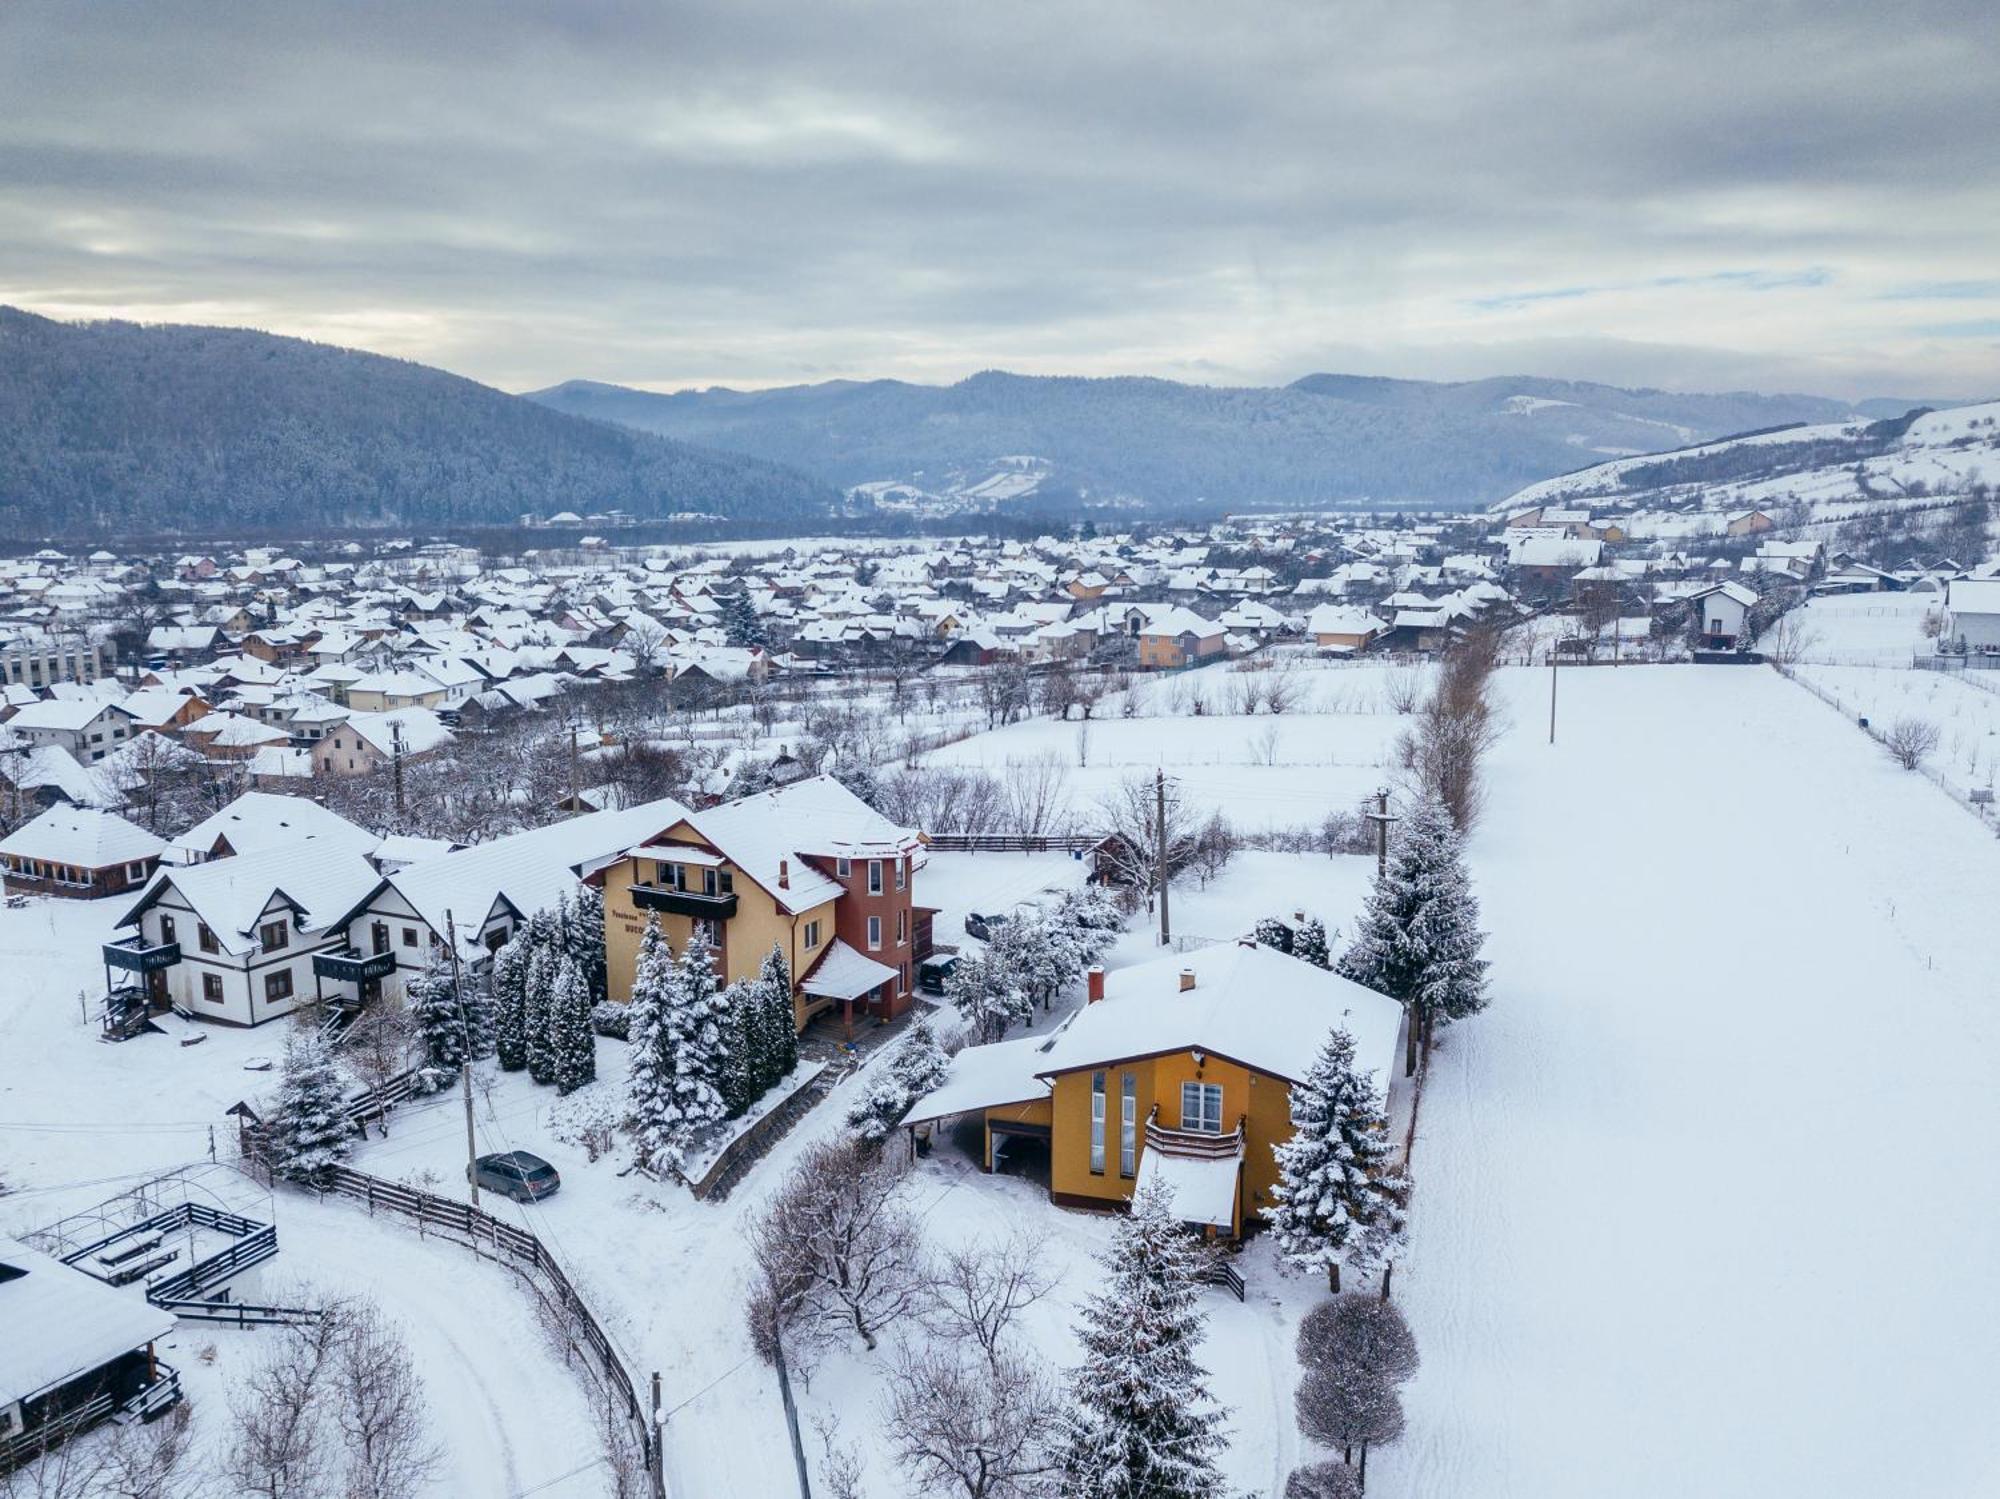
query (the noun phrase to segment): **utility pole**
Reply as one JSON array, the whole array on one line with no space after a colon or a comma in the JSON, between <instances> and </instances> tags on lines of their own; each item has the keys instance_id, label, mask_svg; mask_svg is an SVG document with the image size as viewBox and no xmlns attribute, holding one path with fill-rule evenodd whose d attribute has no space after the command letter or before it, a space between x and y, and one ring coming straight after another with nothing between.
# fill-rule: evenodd
<instances>
[{"instance_id":1,"label":"utility pole","mask_svg":"<svg viewBox=\"0 0 2000 1499\"><path fill-rule=\"evenodd\" d=\"M394 790L394 804L399 824L403 819L405 808L403 768L404 739L400 721L391 721L392 745L392 766Z\"/></svg>"},{"instance_id":2,"label":"utility pole","mask_svg":"<svg viewBox=\"0 0 2000 1499\"><path fill-rule=\"evenodd\" d=\"M1169 876L1166 821L1165 784L1164 770L1156 768L1156 879L1159 894L1160 942L1163 947L1171 944L1168 880Z\"/></svg>"},{"instance_id":3,"label":"utility pole","mask_svg":"<svg viewBox=\"0 0 2000 1499\"><path fill-rule=\"evenodd\" d=\"M1559 641L1550 651L1551 678L1550 699L1549 741L1552 746L1556 741L1557 684Z\"/></svg>"},{"instance_id":4,"label":"utility pole","mask_svg":"<svg viewBox=\"0 0 2000 1499\"><path fill-rule=\"evenodd\" d=\"M1376 824L1378 849L1378 879L1386 874L1387 827L1398 819L1387 812L1389 793L1385 787L1376 792L1378 806L1375 812L1363 814L1366 819Z\"/></svg>"},{"instance_id":5,"label":"utility pole","mask_svg":"<svg viewBox=\"0 0 2000 1499\"><path fill-rule=\"evenodd\" d=\"M446 912L447 940L455 998L458 1007L462 1033L461 1084L465 1120L469 1185L471 1205L476 1208L480 1204L476 1170L477 1153L474 1120L474 1108L470 1064L472 1057L473 1043L461 980L460 960L455 937L455 922L449 908Z\"/></svg>"},{"instance_id":6,"label":"utility pole","mask_svg":"<svg viewBox=\"0 0 2000 1499\"><path fill-rule=\"evenodd\" d=\"M569 724L569 790L572 807L578 812L582 810L577 800L579 789L578 766L578 727L573 712Z\"/></svg>"}]
</instances>

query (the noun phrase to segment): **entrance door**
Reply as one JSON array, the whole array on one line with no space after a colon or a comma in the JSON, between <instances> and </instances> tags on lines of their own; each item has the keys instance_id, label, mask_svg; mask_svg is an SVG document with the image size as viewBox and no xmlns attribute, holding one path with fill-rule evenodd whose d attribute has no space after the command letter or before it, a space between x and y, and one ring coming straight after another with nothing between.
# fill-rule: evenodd
<instances>
[{"instance_id":1,"label":"entrance door","mask_svg":"<svg viewBox=\"0 0 2000 1499\"><path fill-rule=\"evenodd\" d=\"M145 989L148 1006L152 1008L166 1008L170 1003L167 988L165 969L155 969L145 975Z\"/></svg>"},{"instance_id":2,"label":"entrance door","mask_svg":"<svg viewBox=\"0 0 2000 1499\"><path fill-rule=\"evenodd\" d=\"M372 923L370 929L371 935L372 951L377 954L390 951L390 934L388 926L383 922L377 921Z\"/></svg>"}]
</instances>

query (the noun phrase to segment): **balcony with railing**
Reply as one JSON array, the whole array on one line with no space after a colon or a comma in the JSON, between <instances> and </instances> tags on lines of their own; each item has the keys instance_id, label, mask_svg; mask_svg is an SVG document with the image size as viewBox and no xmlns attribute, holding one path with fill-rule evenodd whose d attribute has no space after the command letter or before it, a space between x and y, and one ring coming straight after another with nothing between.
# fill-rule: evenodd
<instances>
[{"instance_id":1,"label":"balcony with railing","mask_svg":"<svg viewBox=\"0 0 2000 1499\"><path fill-rule=\"evenodd\" d=\"M1221 1160L1239 1158L1245 1150L1245 1121L1240 1117L1236 1129L1227 1133L1169 1128L1158 1123L1156 1109L1144 1125L1145 1148L1170 1157L1198 1160Z\"/></svg>"},{"instance_id":2,"label":"balcony with railing","mask_svg":"<svg viewBox=\"0 0 2000 1499\"><path fill-rule=\"evenodd\" d=\"M659 911L720 921L728 920L736 914L738 896L734 893L710 893L643 883L629 885L628 890L635 907L642 911Z\"/></svg>"},{"instance_id":3,"label":"balcony with railing","mask_svg":"<svg viewBox=\"0 0 2000 1499\"><path fill-rule=\"evenodd\" d=\"M358 983L385 978L396 971L397 957L393 950L364 953L352 947L313 954L313 968L315 977L339 982Z\"/></svg>"},{"instance_id":4,"label":"balcony with railing","mask_svg":"<svg viewBox=\"0 0 2000 1499\"><path fill-rule=\"evenodd\" d=\"M105 968L140 974L147 974L173 967L180 961L181 949L178 942L148 943L141 933L101 945Z\"/></svg>"}]
</instances>

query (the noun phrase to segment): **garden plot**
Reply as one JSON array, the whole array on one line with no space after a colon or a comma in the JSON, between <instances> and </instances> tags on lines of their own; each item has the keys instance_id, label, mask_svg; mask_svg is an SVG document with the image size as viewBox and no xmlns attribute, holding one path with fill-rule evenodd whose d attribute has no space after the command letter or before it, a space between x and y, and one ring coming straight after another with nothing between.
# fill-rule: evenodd
<instances>
[{"instance_id":1,"label":"garden plot","mask_svg":"<svg viewBox=\"0 0 2000 1499\"><path fill-rule=\"evenodd\" d=\"M1796 668L1796 675L1823 695L1854 727L1864 717L1875 734L1894 734L1899 723L1925 724L1936 730L1936 744L1923 757L1923 767L1961 798L1976 790L1992 791L2000 780L2000 671L1938 671L1850 666L1807 665Z\"/></svg>"},{"instance_id":2,"label":"garden plot","mask_svg":"<svg viewBox=\"0 0 2000 1499\"><path fill-rule=\"evenodd\" d=\"M1926 618L1942 610L1941 594L1904 592L1839 595L1813 598L1794 613L1802 638L1801 661L1821 665L1908 667L1912 657L1930 652L1933 641L1924 634Z\"/></svg>"}]
</instances>

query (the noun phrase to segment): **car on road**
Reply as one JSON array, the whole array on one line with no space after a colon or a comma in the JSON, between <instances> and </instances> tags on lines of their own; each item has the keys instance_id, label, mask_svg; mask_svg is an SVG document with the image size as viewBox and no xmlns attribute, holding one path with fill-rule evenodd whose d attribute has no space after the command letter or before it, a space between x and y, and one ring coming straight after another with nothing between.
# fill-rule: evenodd
<instances>
[{"instance_id":1,"label":"car on road","mask_svg":"<svg viewBox=\"0 0 2000 1499\"><path fill-rule=\"evenodd\" d=\"M469 1171L480 1189L506 1196L518 1202L535 1202L554 1194L560 1188L560 1175L553 1165L532 1153L517 1150L478 1157Z\"/></svg>"},{"instance_id":2,"label":"car on road","mask_svg":"<svg viewBox=\"0 0 2000 1499\"><path fill-rule=\"evenodd\" d=\"M970 935L983 941L989 940L1006 924L1012 919L1009 915L996 913L984 914L974 912L967 915L964 922L965 931Z\"/></svg>"}]
</instances>

